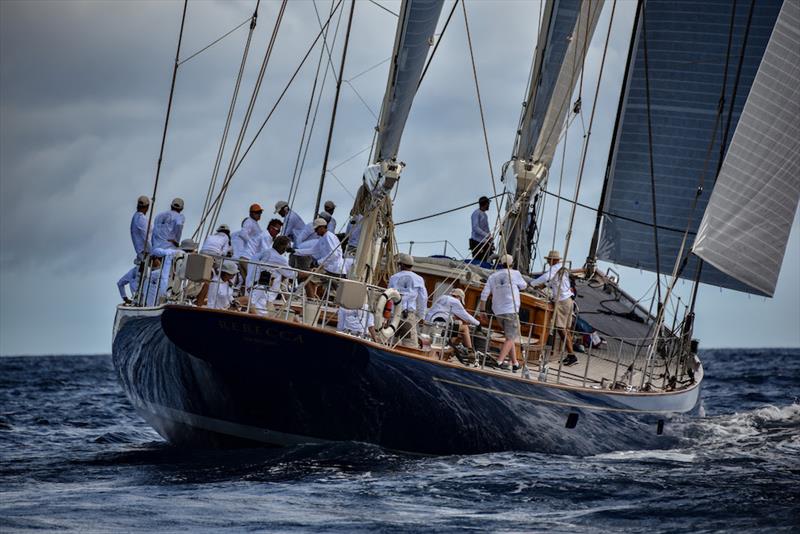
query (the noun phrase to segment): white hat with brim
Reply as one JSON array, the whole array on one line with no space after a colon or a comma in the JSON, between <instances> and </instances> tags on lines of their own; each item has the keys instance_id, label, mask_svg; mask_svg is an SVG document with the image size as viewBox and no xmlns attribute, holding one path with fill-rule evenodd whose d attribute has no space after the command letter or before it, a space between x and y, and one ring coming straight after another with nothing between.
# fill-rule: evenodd
<instances>
[{"instance_id":1,"label":"white hat with brim","mask_svg":"<svg viewBox=\"0 0 800 534\"><path fill-rule=\"evenodd\" d=\"M288 202L284 201L280 201L275 204L275 209L274 213L279 213L284 207L288 207L289 206Z\"/></svg>"},{"instance_id":2,"label":"white hat with brim","mask_svg":"<svg viewBox=\"0 0 800 534\"><path fill-rule=\"evenodd\" d=\"M191 239L192 238L188 238L181 241L179 248L184 251L191 252L195 251L198 247L198 243Z\"/></svg>"},{"instance_id":3,"label":"white hat with brim","mask_svg":"<svg viewBox=\"0 0 800 534\"><path fill-rule=\"evenodd\" d=\"M513 266L514 262L513 256L509 255L510 254L506 254L501 256L498 260L499 264L505 265L510 267Z\"/></svg>"},{"instance_id":4,"label":"white hat with brim","mask_svg":"<svg viewBox=\"0 0 800 534\"><path fill-rule=\"evenodd\" d=\"M329 222L324 219L325 218L319 217L314 220L314 221L313 225L314 229L318 228L322 226L327 227L328 223Z\"/></svg>"},{"instance_id":5,"label":"white hat with brim","mask_svg":"<svg viewBox=\"0 0 800 534\"><path fill-rule=\"evenodd\" d=\"M183 199L179 198L172 199L171 206L173 208L182 210L184 207L184 203Z\"/></svg>"},{"instance_id":6,"label":"white hat with brim","mask_svg":"<svg viewBox=\"0 0 800 534\"><path fill-rule=\"evenodd\" d=\"M462 289L458 288L451 290L450 295L460 300L463 305L465 298L465 293Z\"/></svg>"},{"instance_id":7,"label":"white hat with brim","mask_svg":"<svg viewBox=\"0 0 800 534\"><path fill-rule=\"evenodd\" d=\"M222 273L233 275L237 274L240 271L236 263L230 260L225 260L222 265L221 270Z\"/></svg>"},{"instance_id":8,"label":"white hat with brim","mask_svg":"<svg viewBox=\"0 0 800 534\"><path fill-rule=\"evenodd\" d=\"M143 196L138 197L137 202L137 206L148 206L150 205L150 201L148 197L143 195Z\"/></svg>"},{"instance_id":9,"label":"white hat with brim","mask_svg":"<svg viewBox=\"0 0 800 534\"><path fill-rule=\"evenodd\" d=\"M397 257L397 263L402 264L400 265L413 266L414 264L414 260L412 256L408 254L403 253L399 253Z\"/></svg>"}]
</instances>

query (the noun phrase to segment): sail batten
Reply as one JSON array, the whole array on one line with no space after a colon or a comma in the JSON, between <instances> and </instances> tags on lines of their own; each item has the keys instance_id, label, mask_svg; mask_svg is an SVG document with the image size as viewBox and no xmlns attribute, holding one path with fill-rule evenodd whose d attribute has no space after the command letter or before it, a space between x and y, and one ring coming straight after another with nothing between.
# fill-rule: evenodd
<instances>
[{"instance_id":1,"label":"sail batten","mask_svg":"<svg viewBox=\"0 0 800 534\"><path fill-rule=\"evenodd\" d=\"M693 247L694 253L721 271L761 293L773 296L800 197L800 23L800 3L786 2L782 8L718 178Z\"/></svg>"},{"instance_id":2,"label":"sail batten","mask_svg":"<svg viewBox=\"0 0 800 534\"><path fill-rule=\"evenodd\" d=\"M759 0L747 30L749 2L672 0L646 0L643 5L646 19L646 30L639 25L638 34L634 36L636 51L630 62L631 75L623 92L623 102L615 144L609 163L607 192L603 206L602 229L597 254L599 259L656 272L654 234L646 227L627 221L621 217L653 222L649 163L648 112L651 124L657 219L658 224L685 229L690 221L689 236L695 235L713 188L714 174L731 141L720 147L728 119L734 132L781 7L781 0ZM672 272L684 232L658 232L660 272ZM702 269L702 282L738 290L765 294L708 265ZM650 106L647 105L643 54L645 37L647 41ZM695 276L697 259L692 256L680 275L690 279ZM740 57L742 67L733 107L734 84ZM771 106L769 100L756 97L752 106ZM699 185L704 187L693 212L692 207ZM731 40L730 56L726 55L729 36ZM723 110L720 115L720 98L724 96Z\"/></svg>"}]
</instances>

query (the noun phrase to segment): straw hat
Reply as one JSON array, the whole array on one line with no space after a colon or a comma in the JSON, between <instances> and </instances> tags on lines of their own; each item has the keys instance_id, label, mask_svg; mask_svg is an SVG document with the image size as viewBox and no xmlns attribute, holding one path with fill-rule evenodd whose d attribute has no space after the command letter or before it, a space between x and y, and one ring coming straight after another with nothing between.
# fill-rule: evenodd
<instances>
[{"instance_id":1,"label":"straw hat","mask_svg":"<svg viewBox=\"0 0 800 534\"><path fill-rule=\"evenodd\" d=\"M551 250L545 257L546 260L559 260L561 259L559 251L555 250Z\"/></svg>"},{"instance_id":2,"label":"straw hat","mask_svg":"<svg viewBox=\"0 0 800 534\"><path fill-rule=\"evenodd\" d=\"M327 227L328 223L329 222L324 219L325 218L319 217L314 220L314 221L313 225L314 229L318 228L322 226Z\"/></svg>"}]
</instances>

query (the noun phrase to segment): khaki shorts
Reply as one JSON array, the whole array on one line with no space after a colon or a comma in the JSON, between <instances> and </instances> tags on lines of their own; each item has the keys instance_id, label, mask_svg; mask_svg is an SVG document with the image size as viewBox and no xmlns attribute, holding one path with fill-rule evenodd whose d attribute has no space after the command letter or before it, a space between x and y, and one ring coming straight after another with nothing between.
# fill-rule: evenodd
<instances>
[{"instance_id":1,"label":"khaki shorts","mask_svg":"<svg viewBox=\"0 0 800 534\"><path fill-rule=\"evenodd\" d=\"M518 315L514 313L510 313L508 314L498 314L497 317L501 322L506 340L511 340L515 341L518 340L520 328Z\"/></svg>"},{"instance_id":2,"label":"khaki shorts","mask_svg":"<svg viewBox=\"0 0 800 534\"><path fill-rule=\"evenodd\" d=\"M569 298L555 303L554 310L554 318L556 329L568 329L571 323L573 308L573 298Z\"/></svg>"}]
</instances>

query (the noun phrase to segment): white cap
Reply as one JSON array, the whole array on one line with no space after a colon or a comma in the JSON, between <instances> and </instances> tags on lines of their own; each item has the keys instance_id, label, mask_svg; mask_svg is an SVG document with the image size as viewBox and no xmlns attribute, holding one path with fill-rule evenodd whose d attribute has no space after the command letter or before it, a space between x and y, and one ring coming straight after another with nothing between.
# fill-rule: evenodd
<instances>
[{"instance_id":1,"label":"white cap","mask_svg":"<svg viewBox=\"0 0 800 534\"><path fill-rule=\"evenodd\" d=\"M334 202L329 200L324 203L324 208L327 210L331 210L336 208L336 206Z\"/></svg>"},{"instance_id":2,"label":"white cap","mask_svg":"<svg viewBox=\"0 0 800 534\"><path fill-rule=\"evenodd\" d=\"M223 273L234 275L238 273L239 269L236 263L230 260L224 260L220 271Z\"/></svg>"},{"instance_id":3,"label":"white cap","mask_svg":"<svg viewBox=\"0 0 800 534\"><path fill-rule=\"evenodd\" d=\"M148 206L150 205L150 201L148 197L143 195L138 197L137 202L137 206Z\"/></svg>"},{"instance_id":4,"label":"white cap","mask_svg":"<svg viewBox=\"0 0 800 534\"><path fill-rule=\"evenodd\" d=\"M275 213L279 213L284 207L288 207L289 206L288 202L284 201L280 201L275 204Z\"/></svg>"},{"instance_id":5,"label":"white cap","mask_svg":"<svg viewBox=\"0 0 800 534\"><path fill-rule=\"evenodd\" d=\"M508 254L504 254L506 255L501 255L498 259L498 263L501 264L505 265L509 267L513 266L514 261L513 256L512 256Z\"/></svg>"},{"instance_id":6,"label":"white cap","mask_svg":"<svg viewBox=\"0 0 800 534\"><path fill-rule=\"evenodd\" d=\"M185 251L190 252L197 251L198 245L192 238L188 238L181 241L179 248Z\"/></svg>"},{"instance_id":7,"label":"white cap","mask_svg":"<svg viewBox=\"0 0 800 534\"><path fill-rule=\"evenodd\" d=\"M184 202L182 198L177 197L172 200L171 207L177 209L182 210L184 207Z\"/></svg>"},{"instance_id":8,"label":"white cap","mask_svg":"<svg viewBox=\"0 0 800 534\"><path fill-rule=\"evenodd\" d=\"M403 253L399 253L397 257L397 262L400 264L409 266L413 266L414 264L414 260L412 256L408 254Z\"/></svg>"},{"instance_id":9,"label":"white cap","mask_svg":"<svg viewBox=\"0 0 800 534\"><path fill-rule=\"evenodd\" d=\"M317 227L323 226L327 227L328 223L329 222L324 219L325 218L319 217L314 220L313 225L314 229L319 228Z\"/></svg>"},{"instance_id":10,"label":"white cap","mask_svg":"<svg viewBox=\"0 0 800 534\"><path fill-rule=\"evenodd\" d=\"M460 300L463 305L465 298L465 293L462 289L458 288L454 288L450 293L450 295Z\"/></svg>"}]
</instances>

